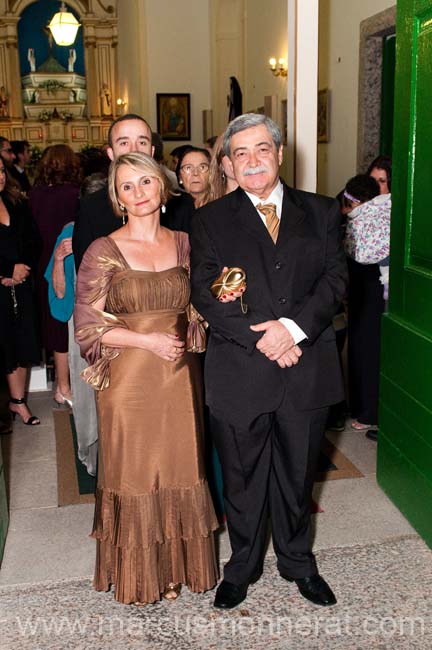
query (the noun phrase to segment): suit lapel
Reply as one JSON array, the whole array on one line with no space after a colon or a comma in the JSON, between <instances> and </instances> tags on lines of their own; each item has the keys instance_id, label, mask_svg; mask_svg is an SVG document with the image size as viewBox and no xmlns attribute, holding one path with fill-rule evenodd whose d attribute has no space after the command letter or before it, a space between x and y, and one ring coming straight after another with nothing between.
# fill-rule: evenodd
<instances>
[{"instance_id":1,"label":"suit lapel","mask_svg":"<svg viewBox=\"0 0 432 650\"><path fill-rule=\"evenodd\" d=\"M254 206L244 191L239 188L232 193L233 201L233 212L240 225L252 236L269 249L274 251L275 246L267 229ZM304 211L298 204L294 202L290 196L289 188L283 183L284 192L283 196L282 211L280 227L276 247L279 248L285 244L301 226L304 220L306 215Z\"/></svg>"},{"instance_id":2,"label":"suit lapel","mask_svg":"<svg viewBox=\"0 0 432 650\"><path fill-rule=\"evenodd\" d=\"M234 206L233 206L235 217L242 228L243 228L262 245L267 246L270 250L274 249L274 244L269 234L267 229L254 206L244 191L239 188L233 193Z\"/></svg>"},{"instance_id":3,"label":"suit lapel","mask_svg":"<svg viewBox=\"0 0 432 650\"><path fill-rule=\"evenodd\" d=\"M291 199L289 189L284 183L283 185L284 189L281 219L279 233L276 245L277 248L283 247L301 226L306 216L304 210Z\"/></svg>"}]
</instances>

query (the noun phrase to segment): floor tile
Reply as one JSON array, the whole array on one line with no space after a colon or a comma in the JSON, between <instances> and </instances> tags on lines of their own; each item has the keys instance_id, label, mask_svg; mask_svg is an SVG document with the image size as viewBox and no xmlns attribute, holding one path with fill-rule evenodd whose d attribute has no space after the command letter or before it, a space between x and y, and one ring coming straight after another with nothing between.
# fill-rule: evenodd
<instances>
[{"instance_id":1,"label":"floor tile","mask_svg":"<svg viewBox=\"0 0 432 650\"><path fill-rule=\"evenodd\" d=\"M57 475L56 464L54 460L36 460L38 461L18 462L13 464L9 471L9 478L10 510L20 509L41 508L57 506Z\"/></svg>"},{"instance_id":2,"label":"floor tile","mask_svg":"<svg viewBox=\"0 0 432 650\"><path fill-rule=\"evenodd\" d=\"M86 504L59 508L48 508L12 511L11 518L0 578L0 584L12 584L91 575L94 569L95 551L95 541L89 537L92 526L94 507Z\"/></svg>"},{"instance_id":3,"label":"floor tile","mask_svg":"<svg viewBox=\"0 0 432 650\"><path fill-rule=\"evenodd\" d=\"M314 498L323 509L323 513L313 515L314 549L319 549L382 541L403 535L412 534L416 532L402 514L387 497L378 485L374 476L368 476L360 479L347 479L331 481L316 484L314 490Z\"/></svg>"}]
</instances>

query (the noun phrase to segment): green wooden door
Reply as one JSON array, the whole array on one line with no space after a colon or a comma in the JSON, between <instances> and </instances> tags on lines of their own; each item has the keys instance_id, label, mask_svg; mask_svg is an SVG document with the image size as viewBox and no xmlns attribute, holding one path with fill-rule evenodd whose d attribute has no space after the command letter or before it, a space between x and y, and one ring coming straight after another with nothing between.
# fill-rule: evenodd
<instances>
[{"instance_id":1,"label":"green wooden door","mask_svg":"<svg viewBox=\"0 0 432 650\"><path fill-rule=\"evenodd\" d=\"M377 473L379 484L424 538L432 547L432 213L431 202L432 176L432 0L397 0L397 26L395 100L392 197L393 205L392 219L389 310L383 320L379 443Z\"/></svg>"}]
</instances>

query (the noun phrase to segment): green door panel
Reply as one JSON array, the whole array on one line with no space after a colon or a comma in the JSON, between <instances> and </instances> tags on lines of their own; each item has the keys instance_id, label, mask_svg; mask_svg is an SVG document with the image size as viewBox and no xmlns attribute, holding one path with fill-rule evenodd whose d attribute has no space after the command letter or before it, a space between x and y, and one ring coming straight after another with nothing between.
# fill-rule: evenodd
<instances>
[{"instance_id":1,"label":"green door panel","mask_svg":"<svg viewBox=\"0 0 432 650\"><path fill-rule=\"evenodd\" d=\"M390 279L390 299L388 313L383 317L381 364L380 415L377 477L380 485L432 547L432 223L430 201L432 183L432 0L397 0L395 103L393 145L392 213Z\"/></svg>"}]
</instances>

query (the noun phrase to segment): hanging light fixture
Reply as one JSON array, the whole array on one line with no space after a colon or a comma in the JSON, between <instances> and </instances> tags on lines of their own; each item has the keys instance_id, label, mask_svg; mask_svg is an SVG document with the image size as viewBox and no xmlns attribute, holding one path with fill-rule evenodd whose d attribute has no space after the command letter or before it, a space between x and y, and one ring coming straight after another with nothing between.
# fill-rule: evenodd
<instances>
[{"instance_id":1,"label":"hanging light fixture","mask_svg":"<svg viewBox=\"0 0 432 650\"><path fill-rule=\"evenodd\" d=\"M60 11L55 14L48 26L52 34L57 45L64 46L68 46L74 43L80 25L73 14L67 10L66 4L62 0Z\"/></svg>"}]
</instances>

